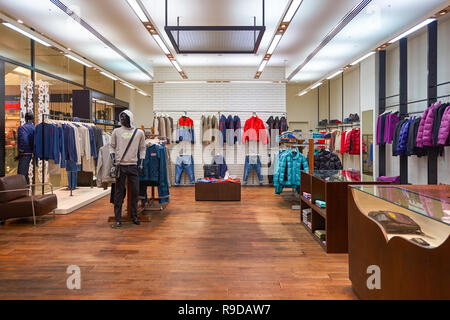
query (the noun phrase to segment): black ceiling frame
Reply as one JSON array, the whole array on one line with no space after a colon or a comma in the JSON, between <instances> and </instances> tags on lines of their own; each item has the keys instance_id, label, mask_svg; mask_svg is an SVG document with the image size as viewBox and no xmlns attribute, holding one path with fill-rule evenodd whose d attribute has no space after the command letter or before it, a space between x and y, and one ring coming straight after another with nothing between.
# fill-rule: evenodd
<instances>
[{"instance_id":1,"label":"black ceiling frame","mask_svg":"<svg viewBox=\"0 0 450 320\"><path fill-rule=\"evenodd\" d=\"M168 26L168 0L165 0L165 26L164 28L174 48L178 54L256 54L259 48L261 41L266 29L265 24L265 0L262 0L262 26L256 26L256 17L254 17L254 26L179 26L179 16L177 20L178 24L177 26ZM179 46L179 42L175 39L173 35L172 31L254 31L255 35L254 40L254 46L253 50L243 51L222 51L210 50L212 51L204 50L199 51L193 50L181 50ZM256 38L256 32L258 32L258 36Z\"/></svg>"}]
</instances>

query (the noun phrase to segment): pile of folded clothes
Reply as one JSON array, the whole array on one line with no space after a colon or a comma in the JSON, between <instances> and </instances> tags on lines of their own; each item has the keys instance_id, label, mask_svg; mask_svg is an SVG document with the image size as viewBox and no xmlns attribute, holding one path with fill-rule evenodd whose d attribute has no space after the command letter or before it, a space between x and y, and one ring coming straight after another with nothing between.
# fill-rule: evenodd
<instances>
[{"instance_id":1,"label":"pile of folded clothes","mask_svg":"<svg viewBox=\"0 0 450 320\"><path fill-rule=\"evenodd\" d=\"M316 199L315 204L322 208L326 208L326 203L325 201L317 200Z\"/></svg>"},{"instance_id":2,"label":"pile of folded clothes","mask_svg":"<svg viewBox=\"0 0 450 320\"><path fill-rule=\"evenodd\" d=\"M311 201L311 193L303 192L303 196L307 199Z\"/></svg>"},{"instance_id":3,"label":"pile of folded clothes","mask_svg":"<svg viewBox=\"0 0 450 320\"><path fill-rule=\"evenodd\" d=\"M240 180L238 179L229 178L227 179L219 179L207 177L203 178L201 178L197 180L197 182L202 183L227 183L225 182L234 183L240 183Z\"/></svg>"},{"instance_id":4,"label":"pile of folded clothes","mask_svg":"<svg viewBox=\"0 0 450 320\"><path fill-rule=\"evenodd\" d=\"M321 241L325 241L326 239L326 231L324 230L315 230L314 233Z\"/></svg>"},{"instance_id":5,"label":"pile of folded clothes","mask_svg":"<svg viewBox=\"0 0 450 320\"><path fill-rule=\"evenodd\" d=\"M307 209L303 209L302 212L302 220L305 225L309 228L311 229L312 228L311 219L311 209L309 208Z\"/></svg>"}]
</instances>

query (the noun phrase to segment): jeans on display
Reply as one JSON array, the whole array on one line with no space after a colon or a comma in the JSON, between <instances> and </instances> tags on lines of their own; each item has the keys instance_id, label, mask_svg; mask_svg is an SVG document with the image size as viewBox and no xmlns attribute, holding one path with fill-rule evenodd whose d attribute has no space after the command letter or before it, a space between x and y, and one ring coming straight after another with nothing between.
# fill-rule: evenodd
<instances>
[{"instance_id":1,"label":"jeans on display","mask_svg":"<svg viewBox=\"0 0 450 320\"><path fill-rule=\"evenodd\" d=\"M122 210L122 206L127 190L127 177L131 187L130 193L131 191L131 217L133 220L138 218L137 213L139 191L138 170L137 165L126 165L128 166L120 165L120 177L116 180L115 187L114 204L114 208L115 218L116 222L121 222Z\"/></svg>"},{"instance_id":2,"label":"jeans on display","mask_svg":"<svg viewBox=\"0 0 450 320\"><path fill-rule=\"evenodd\" d=\"M29 177L29 167L32 156L31 154L23 154L19 156L18 169L18 174L20 174L24 175L26 180L27 184L30 184Z\"/></svg>"},{"instance_id":3,"label":"jeans on display","mask_svg":"<svg viewBox=\"0 0 450 320\"><path fill-rule=\"evenodd\" d=\"M185 169L189 177L191 183L193 184L195 183L194 170L194 164L193 157L190 155L181 155L177 157L175 168L175 184L178 185L180 184L181 176L184 169Z\"/></svg>"},{"instance_id":4,"label":"jeans on display","mask_svg":"<svg viewBox=\"0 0 450 320\"><path fill-rule=\"evenodd\" d=\"M66 162L66 169L68 177L68 188L73 190L77 188L77 181L78 171L82 170L81 169L81 165L77 165L75 162L68 160Z\"/></svg>"},{"instance_id":5,"label":"jeans on display","mask_svg":"<svg viewBox=\"0 0 450 320\"><path fill-rule=\"evenodd\" d=\"M246 182L248 178L249 174L252 169L256 169L255 170L258 176L260 182L263 182L263 177L261 171L262 163L261 165L260 157L258 156L246 156L245 160L244 173L243 181Z\"/></svg>"}]
</instances>

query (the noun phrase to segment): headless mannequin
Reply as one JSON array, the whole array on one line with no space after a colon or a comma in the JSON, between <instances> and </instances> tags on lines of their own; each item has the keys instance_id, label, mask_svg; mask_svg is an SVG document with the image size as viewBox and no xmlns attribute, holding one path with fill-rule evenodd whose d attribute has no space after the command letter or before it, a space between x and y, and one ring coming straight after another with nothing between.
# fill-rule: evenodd
<instances>
[{"instance_id":1,"label":"headless mannequin","mask_svg":"<svg viewBox=\"0 0 450 320\"><path fill-rule=\"evenodd\" d=\"M125 113L121 113L119 118L121 125L127 128L131 128L131 122L129 116ZM144 170L143 167L144 159L140 159L139 158L138 163L139 174L142 174ZM115 153L110 153L110 156L112 160L113 165L116 166L119 164L116 161Z\"/></svg>"}]
</instances>

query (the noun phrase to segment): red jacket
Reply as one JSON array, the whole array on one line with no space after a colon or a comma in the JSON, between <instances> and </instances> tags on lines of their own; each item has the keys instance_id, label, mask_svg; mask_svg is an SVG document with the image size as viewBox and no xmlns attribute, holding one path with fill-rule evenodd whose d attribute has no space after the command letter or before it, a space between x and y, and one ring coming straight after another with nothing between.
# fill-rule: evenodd
<instances>
[{"instance_id":1,"label":"red jacket","mask_svg":"<svg viewBox=\"0 0 450 320\"><path fill-rule=\"evenodd\" d=\"M351 154L356 155L360 154L360 129L352 129L351 131L347 133L345 138L344 153L348 153ZM363 142L363 152L365 152L365 146Z\"/></svg>"},{"instance_id":2,"label":"red jacket","mask_svg":"<svg viewBox=\"0 0 450 320\"><path fill-rule=\"evenodd\" d=\"M268 139L265 127L263 122L259 117L255 116L253 116L245 122L243 137L243 144L247 141L258 141L262 140L263 144L268 144Z\"/></svg>"},{"instance_id":3,"label":"red jacket","mask_svg":"<svg viewBox=\"0 0 450 320\"><path fill-rule=\"evenodd\" d=\"M345 153L345 144L347 133L346 131L343 131L341 135L341 146L340 151L341 149L340 153L343 154Z\"/></svg>"}]
</instances>

